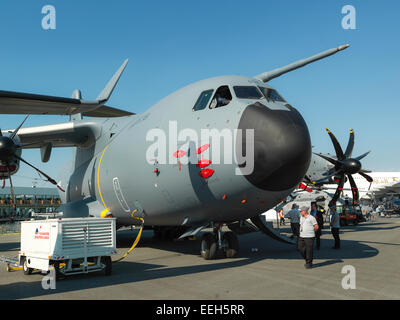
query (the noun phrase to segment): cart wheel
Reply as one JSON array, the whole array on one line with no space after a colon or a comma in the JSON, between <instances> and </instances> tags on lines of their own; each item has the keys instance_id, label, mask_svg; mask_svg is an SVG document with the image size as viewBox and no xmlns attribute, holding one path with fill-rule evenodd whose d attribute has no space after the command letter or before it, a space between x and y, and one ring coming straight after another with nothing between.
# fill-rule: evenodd
<instances>
[{"instance_id":1,"label":"cart wheel","mask_svg":"<svg viewBox=\"0 0 400 320\"><path fill-rule=\"evenodd\" d=\"M112 273L112 261L110 256L105 256L101 258L101 262L106 265L105 270L105 274L106 276L110 276Z\"/></svg>"},{"instance_id":2,"label":"cart wheel","mask_svg":"<svg viewBox=\"0 0 400 320\"><path fill-rule=\"evenodd\" d=\"M23 270L25 275L30 275L32 273L33 269L28 267L28 263L26 258L25 257L23 264Z\"/></svg>"},{"instance_id":3,"label":"cart wheel","mask_svg":"<svg viewBox=\"0 0 400 320\"><path fill-rule=\"evenodd\" d=\"M56 280L60 280L64 278L64 275L61 273L60 268L60 263L58 260L56 263L55 261L53 265L55 272L55 276Z\"/></svg>"}]
</instances>

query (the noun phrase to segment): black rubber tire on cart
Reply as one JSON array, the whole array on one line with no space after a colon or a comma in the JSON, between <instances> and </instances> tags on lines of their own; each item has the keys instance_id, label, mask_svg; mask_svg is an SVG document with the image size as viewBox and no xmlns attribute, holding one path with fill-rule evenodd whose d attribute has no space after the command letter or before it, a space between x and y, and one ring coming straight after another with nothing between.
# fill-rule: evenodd
<instances>
[{"instance_id":1,"label":"black rubber tire on cart","mask_svg":"<svg viewBox=\"0 0 400 320\"><path fill-rule=\"evenodd\" d=\"M65 278L65 275L61 273L60 268L61 261L60 263L60 261L56 261L56 263L55 261L53 265L55 272L55 276L56 280L60 280Z\"/></svg>"},{"instance_id":2,"label":"black rubber tire on cart","mask_svg":"<svg viewBox=\"0 0 400 320\"><path fill-rule=\"evenodd\" d=\"M26 258L24 258L23 261L23 269L24 275L28 275L32 274L33 269L29 267L28 268L28 263Z\"/></svg>"},{"instance_id":3,"label":"black rubber tire on cart","mask_svg":"<svg viewBox=\"0 0 400 320\"><path fill-rule=\"evenodd\" d=\"M106 276L110 276L112 273L112 261L110 256L105 256L101 258L101 262L106 265L105 269L105 274Z\"/></svg>"},{"instance_id":4,"label":"black rubber tire on cart","mask_svg":"<svg viewBox=\"0 0 400 320\"><path fill-rule=\"evenodd\" d=\"M211 233L206 233L202 236L201 245L201 256L206 260L210 260L215 258L217 253L217 243L215 238L213 234Z\"/></svg>"},{"instance_id":5,"label":"black rubber tire on cart","mask_svg":"<svg viewBox=\"0 0 400 320\"><path fill-rule=\"evenodd\" d=\"M237 237L235 233L231 232L227 232L223 234L222 240L225 246L225 256L228 258L234 258L237 254L239 250L239 242Z\"/></svg>"}]
</instances>

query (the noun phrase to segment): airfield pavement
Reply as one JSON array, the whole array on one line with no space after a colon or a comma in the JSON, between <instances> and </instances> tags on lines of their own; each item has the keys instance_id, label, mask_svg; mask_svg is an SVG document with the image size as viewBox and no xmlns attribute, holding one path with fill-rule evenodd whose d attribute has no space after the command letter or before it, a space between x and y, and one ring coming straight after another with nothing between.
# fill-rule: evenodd
<instances>
[{"instance_id":1,"label":"airfield pavement","mask_svg":"<svg viewBox=\"0 0 400 320\"><path fill-rule=\"evenodd\" d=\"M332 250L333 239L327 226L323 231L320 251L315 251L314 269L308 270L304 269L304 262L294 246L278 242L258 232L239 236L241 250L237 258L205 261L199 255L200 240L165 242L153 239L153 231L145 231L138 247L124 260L113 265L113 274L107 277L100 273L72 276L66 279L57 281L55 290L44 290L41 285L42 275L38 273L27 276L21 271L7 272L4 265L0 265L0 299L103 299L107 300L116 299L177 299L319 299L400 299L400 275L398 271L400 264L400 217L381 218L355 226L341 228L342 250ZM0 235L0 255L16 256L19 250L19 235ZM138 231L122 230L117 233L118 247L122 253L129 249ZM343 289L342 280L346 275L342 273L342 268L348 264L356 269L356 289Z\"/></svg>"}]
</instances>

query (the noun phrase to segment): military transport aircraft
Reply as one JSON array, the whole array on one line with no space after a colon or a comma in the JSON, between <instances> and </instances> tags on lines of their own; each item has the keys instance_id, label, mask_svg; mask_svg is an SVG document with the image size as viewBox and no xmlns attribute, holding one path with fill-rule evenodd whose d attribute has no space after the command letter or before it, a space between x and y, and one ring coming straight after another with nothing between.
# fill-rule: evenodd
<instances>
[{"instance_id":1,"label":"military transport aircraft","mask_svg":"<svg viewBox=\"0 0 400 320\"><path fill-rule=\"evenodd\" d=\"M42 171L38 172L60 189L63 205L60 209L65 217L91 216L116 217L118 226L138 225L137 217L143 218L146 227L155 229L157 233L169 230L181 237L194 235L204 228L213 227L214 233L204 233L201 244L201 254L206 259L214 258L219 248L228 257L236 256L239 241L233 232L221 232L224 224L256 217L281 202L298 186L309 170L316 172L315 166L327 164L311 162L312 154L308 128L300 113L267 83L274 78L346 49L350 45L344 45L254 77L238 76L223 76L199 81L171 94L140 115L105 106L128 62L124 63L95 100L83 100L79 90L75 90L71 98L66 98L4 91L0 91L0 114L13 114L70 115L70 122L26 128L19 127L13 130L2 130L0 138L0 176L12 182L12 175L18 171L21 162L39 170L21 157L23 148L40 148L42 162L48 162L53 147L74 147L73 160L69 169L62 172L62 176L57 182ZM330 174L344 175L341 153L338 159L326 159L337 167L335 171L328 168ZM224 147L213 138L216 132L223 132ZM205 131L211 139L199 139ZM218 159L219 154L224 154L224 162ZM225 152L231 145L233 149L231 154Z\"/></svg>"}]
</instances>

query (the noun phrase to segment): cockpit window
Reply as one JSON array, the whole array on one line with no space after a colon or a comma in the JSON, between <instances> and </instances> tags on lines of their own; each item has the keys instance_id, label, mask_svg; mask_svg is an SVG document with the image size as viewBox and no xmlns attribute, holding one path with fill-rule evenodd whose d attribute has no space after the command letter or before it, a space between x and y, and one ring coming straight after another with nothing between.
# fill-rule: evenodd
<instances>
[{"instance_id":1,"label":"cockpit window","mask_svg":"<svg viewBox=\"0 0 400 320\"><path fill-rule=\"evenodd\" d=\"M257 88L258 87L250 86L233 86L234 90L237 97L237 98L242 99L262 99L263 97L261 93Z\"/></svg>"},{"instance_id":2,"label":"cockpit window","mask_svg":"<svg viewBox=\"0 0 400 320\"><path fill-rule=\"evenodd\" d=\"M194 107L193 106L193 111L197 111L205 109L209 102L211 98L214 91L213 89L209 89L211 90L207 90L201 93Z\"/></svg>"},{"instance_id":3,"label":"cockpit window","mask_svg":"<svg viewBox=\"0 0 400 320\"><path fill-rule=\"evenodd\" d=\"M231 101L232 100L232 96L228 86L222 86L218 88L212 101L210 105L210 109L216 108L228 105Z\"/></svg>"},{"instance_id":4,"label":"cockpit window","mask_svg":"<svg viewBox=\"0 0 400 320\"><path fill-rule=\"evenodd\" d=\"M276 90L270 88L260 87L259 88L267 100L269 100L281 102L285 102L285 100L278 94Z\"/></svg>"}]
</instances>

